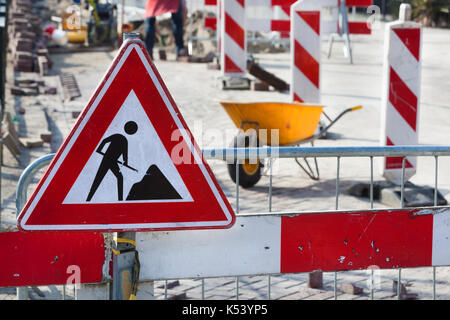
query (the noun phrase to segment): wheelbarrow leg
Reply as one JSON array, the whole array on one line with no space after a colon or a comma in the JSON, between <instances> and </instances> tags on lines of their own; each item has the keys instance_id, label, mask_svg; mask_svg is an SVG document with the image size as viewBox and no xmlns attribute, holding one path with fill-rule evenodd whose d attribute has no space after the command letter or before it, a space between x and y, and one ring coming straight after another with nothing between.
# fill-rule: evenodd
<instances>
[{"instance_id":1,"label":"wheelbarrow leg","mask_svg":"<svg viewBox=\"0 0 450 320\"><path fill-rule=\"evenodd\" d=\"M314 157L315 173L314 170L309 163L308 159L305 157L303 157L303 160L306 166L302 165L303 164L299 161L302 159L298 158L294 158L297 163L309 177L313 180L318 181L320 177L319 173L318 162L317 164L317 159L318 158ZM314 146L314 144L315 143L311 142L311 146Z\"/></svg>"},{"instance_id":2,"label":"wheelbarrow leg","mask_svg":"<svg viewBox=\"0 0 450 320\"><path fill-rule=\"evenodd\" d=\"M314 156L315 173L314 170L309 163L307 158L303 158L303 160L305 164L305 166L304 167L300 161L302 159L298 158L294 158L297 163L309 177L313 180L318 181L320 177L319 174L319 170L317 160L316 156L315 158Z\"/></svg>"}]
</instances>

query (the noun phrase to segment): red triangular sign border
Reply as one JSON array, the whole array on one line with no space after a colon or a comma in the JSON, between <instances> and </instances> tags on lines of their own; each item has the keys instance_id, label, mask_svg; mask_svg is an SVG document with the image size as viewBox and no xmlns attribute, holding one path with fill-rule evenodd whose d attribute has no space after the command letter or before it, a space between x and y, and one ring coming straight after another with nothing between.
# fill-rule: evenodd
<instances>
[{"instance_id":1,"label":"red triangular sign border","mask_svg":"<svg viewBox=\"0 0 450 320\"><path fill-rule=\"evenodd\" d=\"M23 231L80 231L84 230L99 231L148 231L198 229L229 228L234 224L235 218L234 212L213 175L175 103L150 58L143 42L139 40L129 40L124 43L109 69L70 133L61 146L18 218L18 228ZM63 204L64 199L122 104L130 90L134 90L168 153L175 148L190 152L190 162L174 163L176 168L193 198L191 202L126 203L100 204L96 203L76 204ZM179 129L179 139L173 139L172 132Z\"/></svg>"}]
</instances>

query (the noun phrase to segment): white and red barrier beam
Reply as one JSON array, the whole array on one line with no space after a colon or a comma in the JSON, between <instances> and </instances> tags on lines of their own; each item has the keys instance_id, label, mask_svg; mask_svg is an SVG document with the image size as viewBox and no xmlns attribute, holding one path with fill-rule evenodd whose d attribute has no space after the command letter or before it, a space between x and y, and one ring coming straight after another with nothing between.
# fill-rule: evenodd
<instances>
[{"instance_id":1,"label":"white and red barrier beam","mask_svg":"<svg viewBox=\"0 0 450 320\"><path fill-rule=\"evenodd\" d=\"M383 210L290 214L270 214L238 216L234 227L224 230L211 230L141 233L137 233L137 243L141 264L140 280L149 280L267 274L306 272L316 270L329 271L360 270L374 268L384 269L450 265L450 208L440 208Z\"/></svg>"},{"instance_id":2,"label":"white and red barrier beam","mask_svg":"<svg viewBox=\"0 0 450 320\"><path fill-rule=\"evenodd\" d=\"M396 21L386 25L383 84L382 106L381 145L418 145L418 131L421 78L421 47L422 31L421 24L409 21L402 22ZM385 157L382 164L383 176L389 181L396 184L401 184L402 178L402 169L403 161L402 157ZM406 157L405 162L405 182L415 174L417 165L417 157Z\"/></svg>"},{"instance_id":3,"label":"white and red barrier beam","mask_svg":"<svg viewBox=\"0 0 450 320\"><path fill-rule=\"evenodd\" d=\"M17 286L28 286L73 284L77 281L81 283L98 283L103 281L103 268L105 261L105 248L103 235L99 233L88 233L82 232L70 233L66 232L40 233L10 232L2 232L0 236L0 251L2 255L0 266L0 287Z\"/></svg>"},{"instance_id":4,"label":"white and red barrier beam","mask_svg":"<svg viewBox=\"0 0 450 320\"><path fill-rule=\"evenodd\" d=\"M246 0L248 1L247 5L250 6L289 6L299 0ZM347 0L346 2L346 6L349 7L365 7L369 6L373 4L373 0ZM217 0L205 0L204 4L209 6L213 6L217 5Z\"/></svg>"},{"instance_id":5,"label":"white and red barrier beam","mask_svg":"<svg viewBox=\"0 0 450 320\"><path fill-rule=\"evenodd\" d=\"M297 1L298 0L246 0L248 1L247 5L252 6L289 6ZM217 0L205 0L205 5L213 6L217 5Z\"/></svg>"},{"instance_id":6,"label":"white and red barrier beam","mask_svg":"<svg viewBox=\"0 0 450 320\"><path fill-rule=\"evenodd\" d=\"M291 214L256 214L239 216L231 229L142 232L136 233L137 247L141 264L140 281L152 280L307 272L315 270L332 271L425 267L450 265L450 207L353 211L343 211ZM30 233L16 232L0 233L0 248L2 252L2 260L0 276L0 287L67 284L76 269L80 271L79 283L98 283L104 281L110 262L102 234L79 232Z\"/></svg>"},{"instance_id":7,"label":"white and red barrier beam","mask_svg":"<svg viewBox=\"0 0 450 320\"><path fill-rule=\"evenodd\" d=\"M290 30L290 23L289 19L290 11L290 5L296 2L292 0L246 0L246 7L264 7L281 8L281 12L285 12L286 18L262 19L251 18L246 21L247 25L246 27L248 31L270 32L275 31L284 33L288 33ZM350 34L371 34L371 29L366 22L349 21L348 24ZM338 21L322 21L322 34L334 33L337 32L338 26ZM367 7L373 5L373 0L350 0L346 2L346 7ZM217 19L214 17L205 17L204 22L204 26L213 30L217 30ZM338 6L338 0L333 0L331 2L327 0L324 6ZM217 0L205 0L205 5L217 5ZM323 1L318 0L318 3L322 3Z\"/></svg>"},{"instance_id":8,"label":"white and red barrier beam","mask_svg":"<svg viewBox=\"0 0 450 320\"><path fill-rule=\"evenodd\" d=\"M247 30L249 31L270 32L274 31L279 32L290 32L290 21L282 19L246 19L247 26ZM349 34L371 34L371 30L368 26L366 22L348 22L349 30ZM217 19L214 17L204 17L204 24L205 28L209 28L216 31L217 25ZM337 22L335 26L331 23L327 23L326 26L329 31L325 33L331 33L336 32L337 28Z\"/></svg>"}]
</instances>

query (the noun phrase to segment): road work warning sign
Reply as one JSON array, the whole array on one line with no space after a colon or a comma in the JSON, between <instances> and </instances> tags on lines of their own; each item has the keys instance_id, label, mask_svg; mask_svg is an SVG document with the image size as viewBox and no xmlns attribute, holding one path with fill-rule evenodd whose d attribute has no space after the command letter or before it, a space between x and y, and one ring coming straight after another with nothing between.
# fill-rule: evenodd
<instances>
[{"instance_id":1,"label":"road work warning sign","mask_svg":"<svg viewBox=\"0 0 450 320\"><path fill-rule=\"evenodd\" d=\"M18 220L19 228L24 231L63 230L131 231L218 228L229 228L234 222L234 213L203 157L177 107L155 67L150 59L143 43L135 39L126 41L70 133L58 151L38 186L22 211Z\"/></svg>"}]
</instances>

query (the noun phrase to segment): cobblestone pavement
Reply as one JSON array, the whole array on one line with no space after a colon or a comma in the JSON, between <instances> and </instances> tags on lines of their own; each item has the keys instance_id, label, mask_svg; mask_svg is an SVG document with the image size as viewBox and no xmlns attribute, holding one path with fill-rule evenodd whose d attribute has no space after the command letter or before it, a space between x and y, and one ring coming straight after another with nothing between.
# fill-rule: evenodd
<instances>
[{"instance_id":1,"label":"cobblestone pavement","mask_svg":"<svg viewBox=\"0 0 450 320\"><path fill-rule=\"evenodd\" d=\"M363 105L363 109L345 116L333 128L328 139L316 141L316 146L370 146L379 144L383 31L376 29L371 37L353 37L354 64L350 65L342 53L341 44L336 44L333 57L328 60L322 55L322 101L329 116L333 117L349 106ZM2 175L2 228L12 230L15 224L14 190L22 169L37 157L56 150L73 125L72 111L81 111L114 57L115 51L58 55L54 55L54 74L44 78L58 86L57 72L70 72L75 74L82 93L81 98L71 102L62 102L62 93L55 97L46 96L15 98L15 106L21 104L27 106L27 114L19 119L22 134L36 134L46 125L53 135L52 143L24 154L19 167L7 154ZM216 85L219 72L208 70L204 64L175 63L169 54L169 60L154 62L201 148L227 147L237 130L217 101L224 100L253 101L289 101L289 94L276 92L234 91L220 91ZM450 127L450 61L445 58L450 49L450 30L424 29L424 35L420 131L419 136L420 144L447 145ZM277 160L273 180L272 211L314 211L335 209L336 181L336 158L320 158L319 163L321 178L318 182L311 181L292 159ZM271 275L270 299L334 299L334 273L324 273L324 287L320 290L307 288L307 274ZM369 159L341 159L339 194L339 209L364 209L370 207L369 200L352 197L346 191L352 183L370 180ZM240 189L239 213L267 212L269 204L268 193L269 179L266 174L253 189ZM419 299L432 299L432 267L402 270L402 280L409 292L417 293ZM269 277L265 275L239 277L239 299L267 299ZM204 299L236 299L236 278L212 278L204 280ZM167 298L202 299L202 279L168 280ZM338 272L338 285L351 282L364 289L361 295L345 294L338 289L338 299L369 299L368 281L370 271ZM289 54L255 54L263 67L290 82ZM396 299L392 282L397 279L397 270L375 271L375 299ZM231 204L235 208L235 186L229 177L225 163L221 161L209 161L210 165ZM411 180L414 184L433 186L434 159L425 157L418 160L418 172ZM450 299L450 269L440 266L437 270L436 292L439 299ZM439 164L439 191L450 201L450 159L441 158ZM63 285L30 289L31 299L62 299ZM155 281L155 299L165 299L164 281ZM14 288L2 288L0 292L0 299L14 299ZM382 181L378 161L375 161L375 180ZM66 299L74 299L74 288L65 288ZM376 201L375 208L386 207Z\"/></svg>"}]
</instances>

